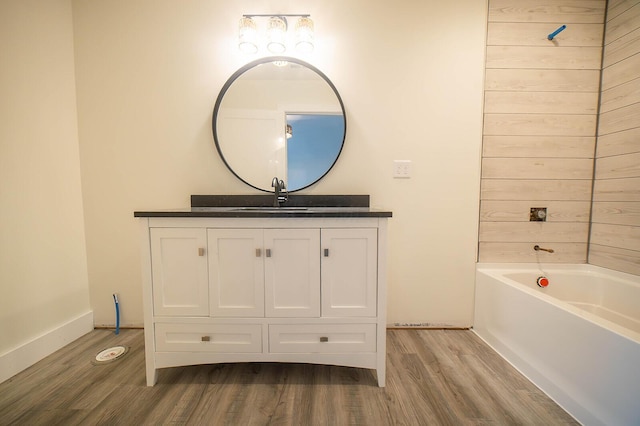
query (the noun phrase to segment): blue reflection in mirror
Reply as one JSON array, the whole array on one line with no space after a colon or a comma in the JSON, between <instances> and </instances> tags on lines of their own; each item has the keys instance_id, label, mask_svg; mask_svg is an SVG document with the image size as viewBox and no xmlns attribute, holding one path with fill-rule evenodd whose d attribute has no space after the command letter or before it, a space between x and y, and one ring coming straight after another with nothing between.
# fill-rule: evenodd
<instances>
[{"instance_id":1,"label":"blue reflection in mirror","mask_svg":"<svg viewBox=\"0 0 640 426\"><path fill-rule=\"evenodd\" d=\"M287 188L301 188L308 186L310 182L315 182L325 174L332 166L336 160L341 150L345 128L343 115L321 114L306 114L286 114L286 122L292 127L292 136L287 139L287 171L288 177Z\"/></svg>"}]
</instances>

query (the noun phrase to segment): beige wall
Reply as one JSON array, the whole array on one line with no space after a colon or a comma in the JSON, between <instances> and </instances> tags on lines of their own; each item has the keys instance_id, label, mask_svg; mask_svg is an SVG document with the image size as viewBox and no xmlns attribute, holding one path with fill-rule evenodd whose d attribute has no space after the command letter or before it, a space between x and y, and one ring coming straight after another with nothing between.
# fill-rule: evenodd
<instances>
[{"instance_id":1,"label":"beige wall","mask_svg":"<svg viewBox=\"0 0 640 426\"><path fill-rule=\"evenodd\" d=\"M610 0L608 7L604 52L600 117L597 152L589 263L640 275L640 1Z\"/></svg>"},{"instance_id":2,"label":"beige wall","mask_svg":"<svg viewBox=\"0 0 640 426\"><path fill-rule=\"evenodd\" d=\"M604 0L561 0L584 10L563 15L558 1L522 3L514 9L509 0L492 0L487 33L487 2L471 0L452 2L403 1L392 5L362 0L312 2L280 0L257 5L247 0L232 2L148 0L98 2L87 0L41 2L17 0L0 2L2 121L0 128L0 276L3 294L0 303L0 353L88 310L88 291L98 324L114 324L112 293L120 293L124 326L142 324L139 246L134 210L188 206L190 194L253 193L224 168L214 149L210 126L213 103L225 80L238 68L254 58L240 55L235 48L236 24L241 13L310 12L316 22L317 50L305 59L325 72L339 89L347 108L348 136L342 156L328 177L304 193L370 193L375 206L391 209L389 268L389 323L467 326L471 323L479 196L485 35L488 39L486 77L480 257L483 261L532 261L532 244L548 244L557 250L555 261L585 262L591 182L586 166L593 161L599 66L596 51L601 42ZM590 262L638 274L638 268L638 68L638 1L611 0L609 9L602 108ZM392 159L412 159L415 173L409 181L391 178ZM531 226L527 219L530 206L548 206L549 222ZM545 35L564 22L570 26L550 46ZM76 127L75 78L79 123ZM82 197L78 167L82 168Z\"/></svg>"},{"instance_id":3,"label":"beige wall","mask_svg":"<svg viewBox=\"0 0 640 426\"><path fill-rule=\"evenodd\" d=\"M188 207L190 194L254 193L226 170L215 149L211 132L211 116L216 96L229 75L254 57L243 56L236 50L237 22L243 13L311 13L316 25L316 51L305 59L323 71L335 83L347 109L347 141L341 156L331 173L305 194L371 194L373 205L393 210L389 240L389 323L433 323L460 326L471 325L476 247L486 2L474 0L450 2L407 0L394 3L357 0L234 2L153 0L73 1L81 161L91 299L97 324L113 324L112 292L120 293L123 325L141 325L142 315L138 230L133 210ZM413 178L406 180L392 179L392 160L413 160Z\"/></svg>"},{"instance_id":4,"label":"beige wall","mask_svg":"<svg viewBox=\"0 0 640 426\"><path fill-rule=\"evenodd\" d=\"M2 0L0 7L0 143L0 355L26 343L90 311L78 146L74 73L72 12L70 1Z\"/></svg>"},{"instance_id":5,"label":"beige wall","mask_svg":"<svg viewBox=\"0 0 640 426\"><path fill-rule=\"evenodd\" d=\"M489 0L485 94L479 247L479 262L542 262L586 263L587 249L600 72L605 0L522 0L514 7L514 0ZM529 222L530 207L547 207L547 222ZM547 36L562 24L568 25L552 42ZM533 251L534 244L556 250L553 254Z\"/></svg>"}]
</instances>

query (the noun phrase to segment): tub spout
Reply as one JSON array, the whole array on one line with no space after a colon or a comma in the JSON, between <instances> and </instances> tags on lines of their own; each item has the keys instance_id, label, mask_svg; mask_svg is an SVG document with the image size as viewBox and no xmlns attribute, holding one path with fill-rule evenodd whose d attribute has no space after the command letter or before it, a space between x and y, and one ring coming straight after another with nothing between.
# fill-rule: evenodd
<instances>
[{"instance_id":1,"label":"tub spout","mask_svg":"<svg viewBox=\"0 0 640 426\"><path fill-rule=\"evenodd\" d=\"M532 248L536 251L544 251L550 253L554 253L554 251L553 249L543 248L538 245L536 245Z\"/></svg>"}]
</instances>

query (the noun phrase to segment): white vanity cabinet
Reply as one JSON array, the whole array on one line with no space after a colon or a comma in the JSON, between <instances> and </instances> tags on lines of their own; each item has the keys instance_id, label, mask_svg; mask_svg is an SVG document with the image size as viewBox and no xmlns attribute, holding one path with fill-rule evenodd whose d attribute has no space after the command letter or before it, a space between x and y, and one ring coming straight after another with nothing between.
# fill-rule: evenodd
<instances>
[{"instance_id":1,"label":"white vanity cabinet","mask_svg":"<svg viewBox=\"0 0 640 426\"><path fill-rule=\"evenodd\" d=\"M298 362L339 365L376 369L379 387L385 384L386 323L386 218L370 217L307 217L303 218L261 217L142 217L142 225L147 385L152 386L157 381L157 369L197 364L228 362Z\"/></svg>"}]
</instances>

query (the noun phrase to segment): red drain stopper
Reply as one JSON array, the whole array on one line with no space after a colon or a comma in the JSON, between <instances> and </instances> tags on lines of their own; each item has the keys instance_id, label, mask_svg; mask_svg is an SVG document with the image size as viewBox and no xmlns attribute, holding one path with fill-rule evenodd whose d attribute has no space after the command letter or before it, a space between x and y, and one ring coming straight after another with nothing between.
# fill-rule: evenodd
<instances>
[{"instance_id":1,"label":"red drain stopper","mask_svg":"<svg viewBox=\"0 0 640 426\"><path fill-rule=\"evenodd\" d=\"M542 276L537 278L537 285L540 287L546 287L549 285L549 281L546 277Z\"/></svg>"}]
</instances>

